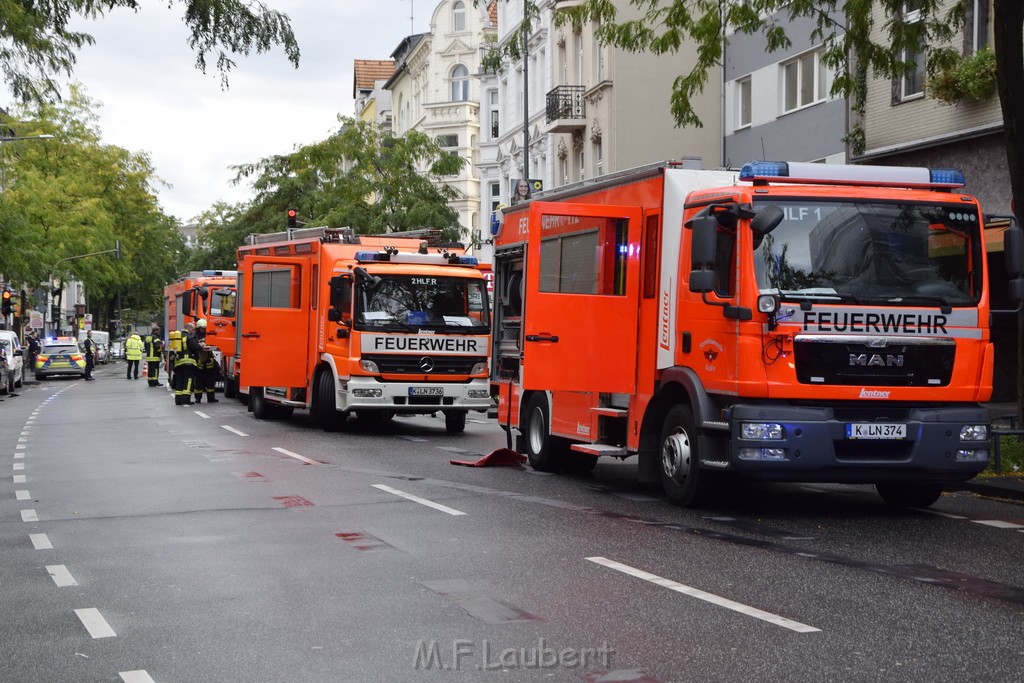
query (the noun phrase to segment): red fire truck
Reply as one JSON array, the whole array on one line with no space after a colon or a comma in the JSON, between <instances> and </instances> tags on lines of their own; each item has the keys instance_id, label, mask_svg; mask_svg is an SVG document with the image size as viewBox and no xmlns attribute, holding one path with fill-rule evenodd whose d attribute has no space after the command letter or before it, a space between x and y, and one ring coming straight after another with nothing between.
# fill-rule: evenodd
<instances>
[{"instance_id":1,"label":"red fire truck","mask_svg":"<svg viewBox=\"0 0 1024 683\"><path fill-rule=\"evenodd\" d=\"M591 469L599 456L637 457L641 481L661 482L668 497L680 505L701 505L720 484L738 476L756 480L870 483L893 506L930 506L946 483L970 479L987 466L991 447L989 417L981 403L991 398L994 355L989 326L992 309L982 209L975 198L958 192L965 182L959 172L904 168L757 162L734 174L684 169L668 163L589 181L506 211L495 243L495 315L492 381L499 396L498 419L536 470ZM1011 300L1024 300L1022 231L1014 224L1003 233Z\"/></svg>"},{"instance_id":2,"label":"red fire truck","mask_svg":"<svg viewBox=\"0 0 1024 683\"><path fill-rule=\"evenodd\" d=\"M236 347L235 308L237 271L223 270L191 271L164 288L165 312L164 339L173 331L181 331L188 322L196 323L201 319L206 320L206 344L213 348L224 379L224 390L227 397L233 397L238 389L235 374L231 369Z\"/></svg>"},{"instance_id":3,"label":"red fire truck","mask_svg":"<svg viewBox=\"0 0 1024 683\"><path fill-rule=\"evenodd\" d=\"M347 229L310 228L250 237L250 244L238 248L239 286L239 344L242 390L248 392L249 406L258 419L286 416L295 408L308 409L323 428L333 428L354 412L361 421L380 424L399 414L444 414L448 433L463 432L468 411L486 412L491 404L488 376L490 312L485 280L474 257L467 256L461 243L429 248L425 241L390 235L360 236Z\"/></svg>"}]
</instances>

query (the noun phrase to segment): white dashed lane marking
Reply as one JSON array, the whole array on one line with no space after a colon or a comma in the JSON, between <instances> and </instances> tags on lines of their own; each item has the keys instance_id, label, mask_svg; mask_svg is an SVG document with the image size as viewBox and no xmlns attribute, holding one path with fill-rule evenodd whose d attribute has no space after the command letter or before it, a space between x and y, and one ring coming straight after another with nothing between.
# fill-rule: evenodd
<instances>
[{"instance_id":1,"label":"white dashed lane marking","mask_svg":"<svg viewBox=\"0 0 1024 683\"><path fill-rule=\"evenodd\" d=\"M465 515L466 513L413 495L385 485L377 484L373 487L392 494L443 512L447 514L455 516Z\"/></svg>"},{"instance_id":2,"label":"white dashed lane marking","mask_svg":"<svg viewBox=\"0 0 1024 683\"><path fill-rule=\"evenodd\" d=\"M625 574L650 582L654 584L764 621L801 633L819 632L820 629L716 595L688 586L603 557L588 557L587 560Z\"/></svg>"},{"instance_id":3,"label":"white dashed lane marking","mask_svg":"<svg viewBox=\"0 0 1024 683\"><path fill-rule=\"evenodd\" d=\"M16 490L15 492L16 500L22 501L31 499L30 492L27 490Z\"/></svg>"},{"instance_id":4,"label":"white dashed lane marking","mask_svg":"<svg viewBox=\"0 0 1024 683\"><path fill-rule=\"evenodd\" d=\"M92 638L96 639L116 636L116 634L100 613L98 609L94 608L83 608L81 609L76 609L75 613L90 634Z\"/></svg>"},{"instance_id":5,"label":"white dashed lane marking","mask_svg":"<svg viewBox=\"0 0 1024 683\"><path fill-rule=\"evenodd\" d=\"M18 484L22 484L27 483L27 479L26 475L13 475L13 483Z\"/></svg>"},{"instance_id":6,"label":"white dashed lane marking","mask_svg":"<svg viewBox=\"0 0 1024 683\"><path fill-rule=\"evenodd\" d=\"M221 425L222 428L235 434L239 436L245 437L250 435L241 431L237 429L227 425Z\"/></svg>"},{"instance_id":7,"label":"white dashed lane marking","mask_svg":"<svg viewBox=\"0 0 1024 683\"><path fill-rule=\"evenodd\" d=\"M36 511L33 509L24 509L20 511L21 513L22 521L27 522L38 522L39 520Z\"/></svg>"},{"instance_id":8,"label":"white dashed lane marking","mask_svg":"<svg viewBox=\"0 0 1024 683\"><path fill-rule=\"evenodd\" d=\"M57 587L77 586L77 583L65 565L49 565L45 567L53 579Z\"/></svg>"},{"instance_id":9,"label":"white dashed lane marking","mask_svg":"<svg viewBox=\"0 0 1024 683\"><path fill-rule=\"evenodd\" d=\"M280 447L273 447L272 450L283 454L288 456L299 460L307 464L320 464L320 463L301 455Z\"/></svg>"},{"instance_id":10,"label":"white dashed lane marking","mask_svg":"<svg viewBox=\"0 0 1024 683\"><path fill-rule=\"evenodd\" d=\"M145 670L132 670L134 671L120 672L119 675L124 683L154 683L153 679L150 676Z\"/></svg>"},{"instance_id":11,"label":"white dashed lane marking","mask_svg":"<svg viewBox=\"0 0 1024 683\"><path fill-rule=\"evenodd\" d=\"M33 545L36 550L41 550L54 549L46 533L39 533L37 534L30 534L30 539Z\"/></svg>"}]
</instances>

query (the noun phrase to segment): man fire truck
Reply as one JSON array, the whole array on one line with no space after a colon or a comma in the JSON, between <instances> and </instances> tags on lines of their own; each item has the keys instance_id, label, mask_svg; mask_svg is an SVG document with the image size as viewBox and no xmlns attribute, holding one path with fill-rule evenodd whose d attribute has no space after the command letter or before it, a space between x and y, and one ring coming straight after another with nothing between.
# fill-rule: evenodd
<instances>
[{"instance_id":1,"label":"man fire truck","mask_svg":"<svg viewBox=\"0 0 1024 683\"><path fill-rule=\"evenodd\" d=\"M462 433L469 410L486 412L491 403L488 376L490 309L483 275L461 245L429 248L422 240L385 235L357 236L349 229L310 228L250 237L248 244L238 249L239 287L239 349L242 389L248 392L250 409L258 419L286 416L295 408L309 409L323 429L335 428L353 411L360 420L379 425L397 414L444 414L447 433Z\"/></svg>"},{"instance_id":2,"label":"man fire truck","mask_svg":"<svg viewBox=\"0 0 1024 683\"><path fill-rule=\"evenodd\" d=\"M668 498L683 506L696 506L731 475L757 480L873 483L884 500L896 506L928 506L939 497L944 483L967 480L986 467L991 449L989 415L980 404L991 397L994 356L989 327L993 308L986 256L985 218L976 199L957 190L965 184L960 172L905 168L757 162L743 167L739 175L682 169L670 163L589 181L506 211L496 241L493 381L499 394L498 419L538 471L593 467L597 456L637 457L641 481L661 482ZM1022 231L1012 223L1003 235L1011 301L1024 300Z\"/></svg>"},{"instance_id":3,"label":"man fire truck","mask_svg":"<svg viewBox=\"0 0 1024 683\"><path fill-rule=\"evenodd\" d=\"M225 396L231 399L237 392L237 375L232 366L234 360L236 343L235 310L237 271L224 270L191 271L164 288L165 312L164 334L168 337L172 331L182 331L187 322L206 321L205 344L212 347L223 379Z\"/></svg>"}]
</instances>

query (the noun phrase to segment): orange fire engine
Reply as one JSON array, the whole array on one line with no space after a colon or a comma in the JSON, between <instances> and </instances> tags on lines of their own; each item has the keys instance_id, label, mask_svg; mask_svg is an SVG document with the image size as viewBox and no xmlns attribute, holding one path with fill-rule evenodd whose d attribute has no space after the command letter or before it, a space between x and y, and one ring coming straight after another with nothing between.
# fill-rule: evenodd
<instances>
[{"instance_id":1,"label":"orange fire engine","mask_svg":"<svg viewBox=\"0 0 1024 683\"><path fill-rule=\"evenodd\" d=\"M170 332L183 330L186 323L206 320L206 344L214 349L214 354L219 364L224 382L225 395L230 398L237 392L237 382L233 372L229 372L236 348L235 307L237 272L226 270L191 271L164 288L165 312L164 335L169 338Z\"/></svg>"},{"instance_id":2,"label":"orange fire engine","mask_svg":"<svg viewBox=\"0 0 1024 683\"><path fill-rule=\"evenodd\" d=\"M468 410L486 412L491 403L487 373L490 344L490 309L483 275L461 245L428 249L422 240L385 235L357 236L348 229L313 228L250 237L250 243L238 249L239 285L239 344L242 390L248 392L250 408L258 419L286 416L295 408L309 409L320 426L331 429L353 412L362 420L379 424L398 414L427 414L443 412L448 433L463 432Z\"/></svg>"},{"instance_id":3,"label":"orange fire engine","mask_svg":"<svg viewBox=\"0 0 1024 683\"><path fill-rule=\"evenodd\" d=\"M732 475L761 480L869 483L893 506L929 506L940 495L942 483L970 479L987 465L990 449L989 416L981 403L991 396L994 351L989 330L991 307L982 210L975 199L957 191L964 183L960 172L902 168L757 162L735 173L687 170L668 163L589 181L506 211L496 237L493 381L499 394L498 419L536 470L590 469L598 456L637 456L641 481L660 482L672 502L696 506ZM1003 233L1011 300L1024 300L1022 231L1014 224Z\"/></svg>"}]
</instances>

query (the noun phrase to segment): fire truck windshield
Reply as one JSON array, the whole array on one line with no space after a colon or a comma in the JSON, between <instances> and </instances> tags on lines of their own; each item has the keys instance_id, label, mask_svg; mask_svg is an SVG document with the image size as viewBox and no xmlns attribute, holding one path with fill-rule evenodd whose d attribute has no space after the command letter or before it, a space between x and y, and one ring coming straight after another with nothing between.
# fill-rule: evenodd
<instances>
[{"instance_id":1,"label":"fire truck windshield","mask_svg":"<svg viewBox=\"0 0 1024 683\"><path fill-rule=\"evenodd\" d=\"M364 330L394 330L413 331L424 329L454 333L479 334L489 329L489 309L484 280L433 276L381 275L379 282L372 287L361 290L356 305L356 328Z\"/></svg>"},{"instance_id":2,"label":"fire truck windshield","mask_svg":"<svg viewBox=\"0 0 1024 683\"><path fill-rule=\"evenodd\" d=\"M235 292L231 290L220 289L210 291L209 315L214 316L233 318L235 315Z\"/></svg>"},{"instance_id":3,"label":"fire truck windshield","mask_svg":"<svg viewBox=\"0 0 1024 683\"><path fill-rule=\"evenodd\" d=\"M947 204L898 202L830 201L786 198L757 201L755 210L773 202L783 210L785 216L778 228L762 238L755 238L755 271L760 293L779 293L784 300L891 305L933 305L968 306L978 303L981 287L980 221L975 204Z\"/></svg>"}]
</instances>

